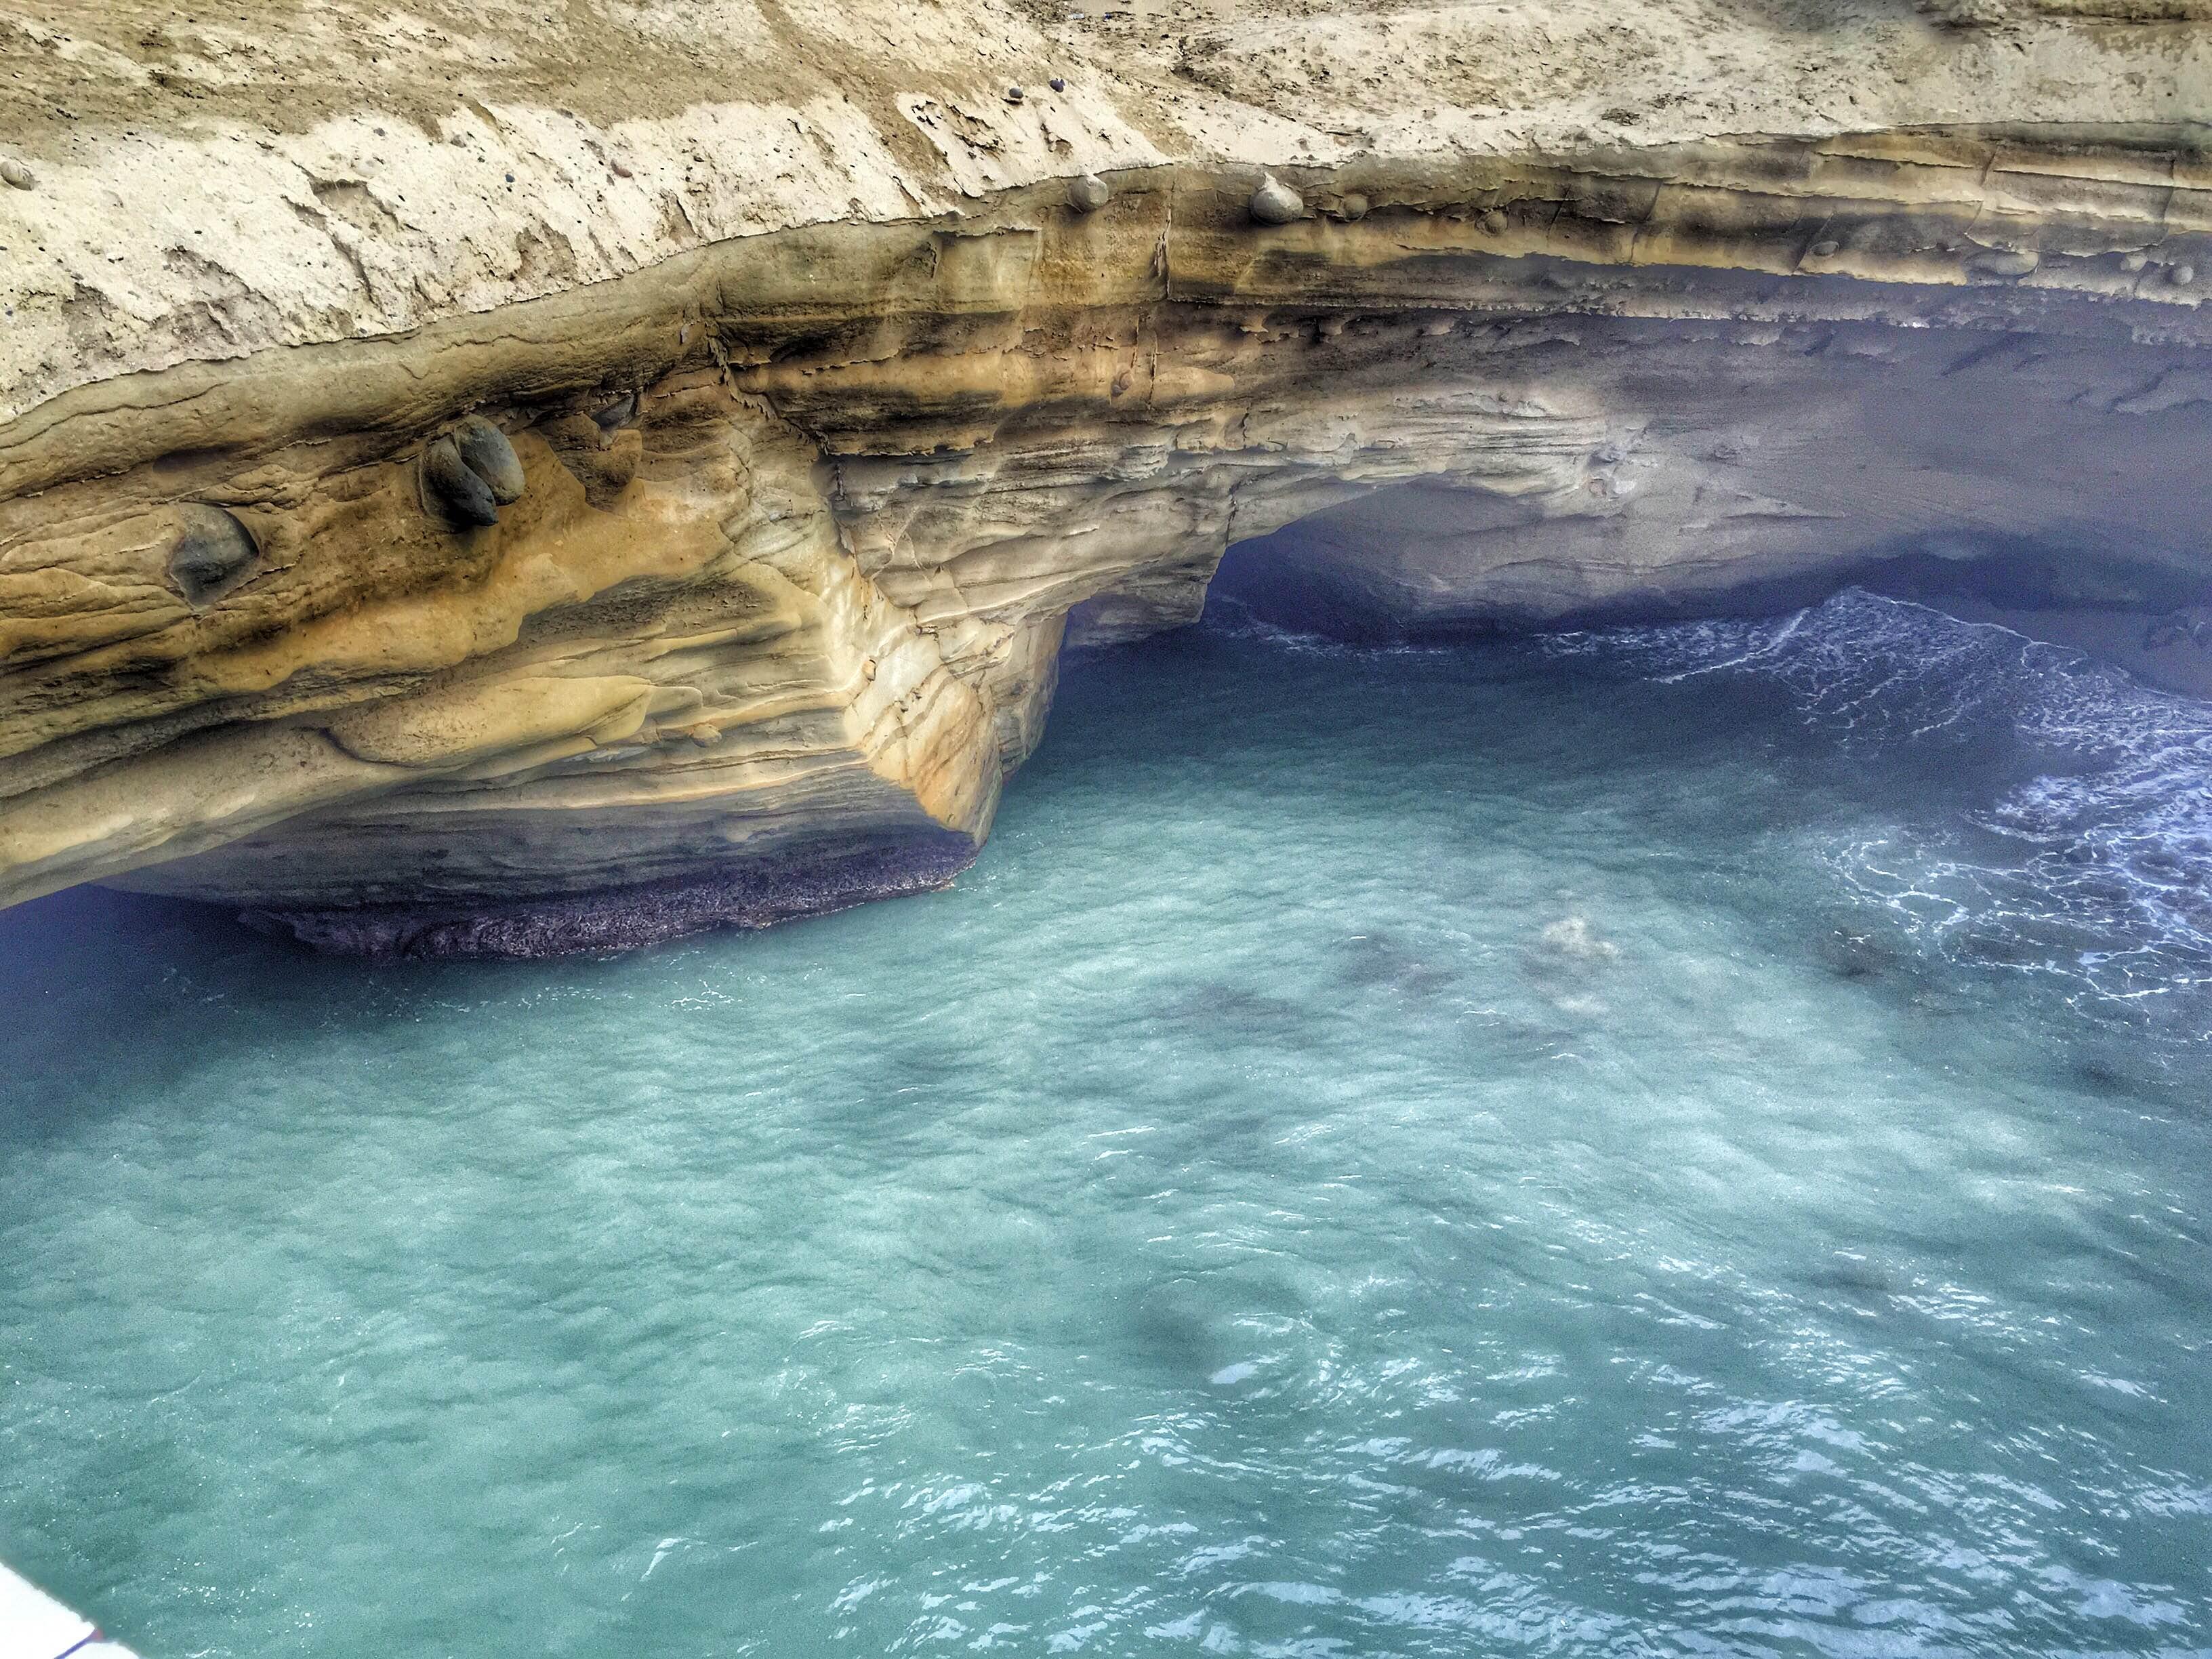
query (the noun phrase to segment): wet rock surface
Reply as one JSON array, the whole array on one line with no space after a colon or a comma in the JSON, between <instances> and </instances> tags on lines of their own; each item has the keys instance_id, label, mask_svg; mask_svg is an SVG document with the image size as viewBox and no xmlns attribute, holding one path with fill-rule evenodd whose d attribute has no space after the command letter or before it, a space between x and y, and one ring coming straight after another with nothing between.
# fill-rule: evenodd
<instances>
[{"instance_id":1,"label":"wet rock surface","mask_svg":"<svg viewBox=\"0 0 2212 1659\"><path fill-rule=\"evenodd\" d=\"M477 902L439 907L368 905L318 911L246 910L240 920L258 932L292 939L324 954L384 958L465 957L519 960L626 951L724 927L758 928L884 898L906 896L944 888L975 858L974 844L947 836L903 846L847 848L817 860L793 859L702 877L672 878L533 902L490 897Z\"/></svg>"}]
</instances>

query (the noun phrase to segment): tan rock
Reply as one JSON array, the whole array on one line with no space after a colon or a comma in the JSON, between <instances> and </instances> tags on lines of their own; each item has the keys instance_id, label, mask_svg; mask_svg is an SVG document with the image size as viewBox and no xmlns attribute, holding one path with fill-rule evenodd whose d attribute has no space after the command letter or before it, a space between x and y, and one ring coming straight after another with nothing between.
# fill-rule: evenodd
<instances>
[{"instance_id":1,"label":"tan rock","mask_svg":"<svg viewBox=\"0 0 2212 1659\"><path fill-rule=\"evenodd\" d=\"M350 50L358 7L311 8L181 115L150 91L150 58L215 42L216 25L177 22L151 47L120 11L73 11L67 30L0 0L0 21L69 51L27 58L9 117L41 188L0 201L9 327L0 352L0 902L100 878L316 918L311 937L379 948L556 948L792 913L943 879L988 830L1003 780L1038 741L1064 643L1110 643L1194 619L1226 547L1252 570L1363 628L1523 623L1814 594L1880 556L1950 564L2035 549L2047 586L2166 615L2205 584L2212 337L2193 276L2212 252L2212 164L2169 111L2212 106L2212 36L2190 24L2087 21L2056 0L1948 30L1873 9L1808 30L1766 0L1201 5L1154 40L986 0L867 1L817 19L710 0L675 25L597 10L480 52L476 15L438 0L423 16L447 68ZM1039 62L1066 68L1050 96L1006 97ZM611 921L591 896L652 889Z\"/></svg>"}]
</instances>

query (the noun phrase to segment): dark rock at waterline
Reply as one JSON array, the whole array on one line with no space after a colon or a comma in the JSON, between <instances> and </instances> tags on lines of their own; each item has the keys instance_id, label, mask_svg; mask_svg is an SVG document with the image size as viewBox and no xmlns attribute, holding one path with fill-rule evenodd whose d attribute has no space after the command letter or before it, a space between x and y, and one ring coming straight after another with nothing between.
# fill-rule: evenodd
<instances>
[{"instance_id":1,"label":"dark rock at waterline","mask_svg":"<svg viewBox=\"0 0 2212 1659\"><path fill-rule=\"evenodd\" d=\"M2148 624L2144 631L2142 644L2146 650L2162 650L2179 643L2195 640L2195 630L2187 617L2173 614L2155 619Z\"/></svg>"},{"instance_id":2,"label":"dark rock at waterline","mask_svg":"<svg viewBox=\"0 0 2212 1659\"><path fill-rule=\"evenodd\" d=\"M461 422L452 435L462 461L487 484L495 502L505 506L520 499L527 486L524 469L509 440L500 428L481 416L472 416Z\"/></svg>"},{"instance_id":3,"label":"dark rock at waterline","mask_svg":"<svg viewBox=\"0 0 2212 1659\"><path fill-rule=\"evenodd\" d=\"M1887 1304L1906 1287L1897 1274L1875 1263L1839 1252L1826 1263L1803 1275L1805 1285L1817 1291L1838 1294L1863 1304Z\"/></svg>"},{"instance_id":4,"label":"dark rock at waterline","mask_svg":"<svg viewBox=\"0 0 2212 1659\"><path fill-rule=\"evenodd\" d=\"M1877 978L1898 964L1895 949L1873 935L1838 927L1830 935L1821 956L1832 975L1844 981L1862 981Z\"/></svg>"},{"instance_id":5,"label":"dark rock at waterline","mask_svg":"<svg viewBox=\"0 0 2212 1659\"><path fill-rule=\"evenodd\" d=\"M538 901L488 901L479 907L380 905L312 910L247 910L239 919L258 933L293 939L323 954L383 958L457 957L521 959L623 951L719 927L762 928L790 920L826 914L866 902L944 888L977 856L969 836L947 832L813 859L750 865L708 878L679 878Z\"/></svg>"},{"instance_id":6,"label":"dark rock at waterline","mask_svg":"<svg viewBox=\"0 0 2212 1659\"><path fill-rule=\"evenodd\" d=\"M211 604L240 583L259 565L259 552L250 534L231 514L212 506L193 502L179 508L183 527L170 552L167 567L171 579L187 602L197 608Z\"/></svg>"},{"instance_id":7,"label":"dark rock at waterline","mask_svg":"<svg viewBox=\"0 0 2212 1659\"><path fill-rule=\"evenodd\" d=\"M490 485L466 464L453 435L436 438L422 453L422 477L427 491L452 520L465 526L489 526L498 522L498 503Z\"/></svg>"}]
</instances>

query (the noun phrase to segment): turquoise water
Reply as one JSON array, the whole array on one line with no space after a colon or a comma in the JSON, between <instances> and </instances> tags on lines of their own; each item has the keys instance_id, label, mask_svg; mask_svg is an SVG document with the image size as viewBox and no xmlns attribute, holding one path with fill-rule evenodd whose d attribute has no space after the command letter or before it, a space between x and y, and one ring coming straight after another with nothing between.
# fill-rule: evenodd
<instances>
[{"instance_id":1,"label":"turquoise water","mask_svg":"<svg viewBox=\"0 0 2212 1659\"><path fill-rule=\"evenodd\" d=\"M602 962L363 965L307 957L185 907L86 893L0 916L0 1556L154 1656L1061 1653L1311 1656L2203 1654L2212 1650L2212 716L2011 636L1850 594L1804 617L1427 651L1348 651L1224 622L1079 667L984 858L947 893Z\"/></svg>"}]
</instances>

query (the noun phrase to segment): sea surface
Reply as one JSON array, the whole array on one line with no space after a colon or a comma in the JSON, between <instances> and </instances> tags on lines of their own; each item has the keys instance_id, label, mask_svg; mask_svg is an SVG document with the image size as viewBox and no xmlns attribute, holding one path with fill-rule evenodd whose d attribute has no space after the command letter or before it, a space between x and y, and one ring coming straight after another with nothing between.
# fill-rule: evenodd
<instances>
[{"instance_id":1,"label":"sea surface","mask_svg":"<svg viewBox=\"0 0 2212 1659\"><path fill-rule=\"evenodd\" d=\"M0 915L0 1557L155 1659L688 1655L1875 1656L2212 1653L2212 708L2149 692L2065 652L1850 592L1799 617L1418 649L1347 649L1237 617L1078 665L980 862L947 892L605 961L367 964L314 958L186 906L88 891Z\"/></svg>"}]
</instances>

